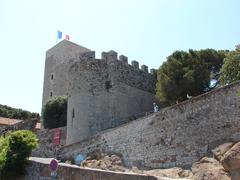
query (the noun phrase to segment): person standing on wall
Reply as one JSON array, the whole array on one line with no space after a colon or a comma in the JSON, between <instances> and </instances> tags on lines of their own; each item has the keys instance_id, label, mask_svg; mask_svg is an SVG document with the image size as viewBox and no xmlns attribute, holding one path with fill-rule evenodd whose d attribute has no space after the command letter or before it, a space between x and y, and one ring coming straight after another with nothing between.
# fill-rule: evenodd
<instances>
[{"instance_id":1,"label":"person standing on wall","mask_svg":"<svg viewBox=\"0 0 240 180\"><path fill-rule=\"evenodd\" d=\"M154 112L158 112L159 110L159 109L158 105L154 102L153 104Z\"/></svg>"}]
</instances>

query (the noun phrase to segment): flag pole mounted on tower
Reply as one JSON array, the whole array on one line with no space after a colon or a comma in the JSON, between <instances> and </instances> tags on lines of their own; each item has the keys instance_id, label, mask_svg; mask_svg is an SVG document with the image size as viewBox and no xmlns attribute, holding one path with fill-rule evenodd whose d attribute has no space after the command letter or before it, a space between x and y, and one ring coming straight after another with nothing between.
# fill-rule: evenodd
<instances>
[{"instance_id":1,"label":"flag pole mounted on tower","mask_svg":"<svg viewBox=\"0 0 240 180\"><path fill-rule=\"evenodd\" d=\"M56 42L57 44L60 39L61 41L63 37L63 33L62 32L58 30L57 33L57 37ZM65 33L65 38L63 39L67 40L70 40L70 36L66 34Z\"/></svg>"}]
</instances>

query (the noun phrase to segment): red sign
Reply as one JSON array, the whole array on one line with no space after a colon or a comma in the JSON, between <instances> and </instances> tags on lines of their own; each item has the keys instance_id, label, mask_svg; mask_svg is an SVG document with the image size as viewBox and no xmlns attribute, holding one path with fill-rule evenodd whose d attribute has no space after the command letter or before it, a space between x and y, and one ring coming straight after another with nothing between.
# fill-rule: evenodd
<instances>
[{"instance_id":1,"label":"red sign","mask_svg":"<svg viewBox=\"0 0 240 180\"><path fill-rule=\"evenodd\" d=\"M60 145L60 141L61 135L60 137L61 133L61 129L59 128L55 129L54 128L53 137L53 145L56 146Z\"/></svg>"}]
</instances>

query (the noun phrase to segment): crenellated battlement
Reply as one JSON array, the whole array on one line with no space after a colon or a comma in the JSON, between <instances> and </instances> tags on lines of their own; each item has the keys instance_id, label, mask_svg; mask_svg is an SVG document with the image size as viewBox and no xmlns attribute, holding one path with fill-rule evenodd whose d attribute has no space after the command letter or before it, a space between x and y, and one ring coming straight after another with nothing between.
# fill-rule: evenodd
<instances>
[{"instance_id":1,"label":"crenellated battlement","mask_svg":"<svg viewBox=\"0 0 240 180\"><path fill-rule=\"evenodd\" d=\"M154 69L150 69L150 73L147 66L143 64L140 69L139 66L139 62L135 60L133 60L132 59L131 64L128 64L128 57L124 55L120 55L118 58L118 53L112 50L108 51L110 52L102 52L101 55L101 59L96 59L95 55L95 51L91 51L80 53L78 59L81 60L100 60L107 61L109 65L109 63L118 64L118 65L122 63L123 67L125 65L129 65L127 66L125 66L125 68L138 71L143 71L143 72L152 74L152 76L155 72L155 70ZM114 62L115 60L115 63Z\"/></svg>"},{"instance_id":2,"label":"crenellated battlement","mask_svg":"<svg viewBox=\"0 0 240 180\"><path fill-rule=\"evenodd\" d=\"M113 61L119 61L125 64L127 64L133 67L135 69L145 71L143 72L149 73L148 70L148 66L144 65L145 64L141 65L141 69L139 67L139 62L135 60L133 60L132 59L131 64L128 64L128 57L124 55L120 55L118 59L118 53L115 51L111 50L108 52L102 52L101 54L101 58L102 60ZM153 74L154 72L153 68L150 72L150 74Z\"/></svg>"},{"instance_id":3,"label":"crenellated battlement","mask_svg":"<svg viewBox=\"0 0 240 180\"><path fill-rule=\"evenodd\" d=\"M76 66L80 68L79 69L75 71L85 71L86 69L92 73L93 74L97 69L101 72L100 76L107 73L107 75L115 84L118 83L124 83L133 87L146 91L153 93L155 93L155 88L156 80L154 74L154 70L148 71L148 66L142 64L140 69L139 67L139 63L135 60L132 61L131 64L128 64L128 57L123 55L120 55L118 59L118 53L112 50L108 52L102 52L101 55L101 59L96 59L94 51L85 52L80 54L78 58L74 61ZM79 75L79 74L71 71L70 74L75 73L77 77L75 78L76 80ZM75 83L73 83L73 87L70 89L73 89ZM85 67L86 68L81 69L81 67ZM84 66L88 63L87 67Z\"/></svg>"}]
</instances>

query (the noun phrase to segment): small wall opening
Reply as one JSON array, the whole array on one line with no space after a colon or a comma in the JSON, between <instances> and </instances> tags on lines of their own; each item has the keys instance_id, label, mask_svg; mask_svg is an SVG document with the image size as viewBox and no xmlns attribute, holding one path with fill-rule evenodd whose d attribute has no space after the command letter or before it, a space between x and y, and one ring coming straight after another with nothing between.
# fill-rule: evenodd
<instances>
[{"instance_id":1,"label":"small wall opening","mask_svg":"<svg viewBox=\"0 0 240 180\"><path fill-rule=\"evenodd\" d=\"M50 92L50 97L54 96L53 95L53 92Z\"/></svg>"},{"instance_id":2,"label":"small wall opening","mask_svg":"<svg viewBox=\"0 0 240 180\"><path fill-rule=\"evenodd\" d=\"M105 89L108 90L113 87L112 86L110 79L109 81L106 81L105 84Z\"/></svg>"},{"instance_id":3,"label":"small wall opening","mask_svg":"<svg viewBox=\"0 0 240 180\"><path fill-rule=\"evenodd\" d=\"M73 107L72 112L72 118L75 118L75 111Z\"/></svg>"},{"instance_id":4,"label":"small wall opening","mask_svg":"<svg viewBox=\"0 0 240 180\"><path fill-rule=\"evenodd\" d=\"M51 74L51 80L55 79L54 78L54 74Z\"/></svg>"}]
</instances>

